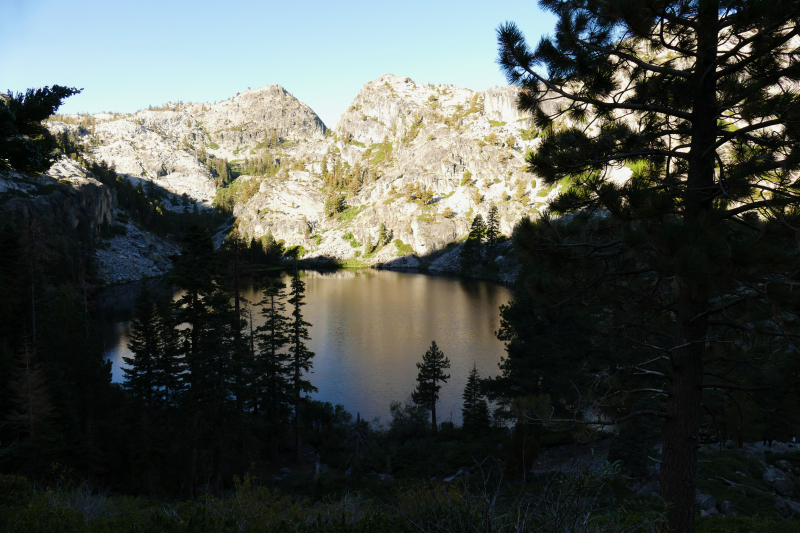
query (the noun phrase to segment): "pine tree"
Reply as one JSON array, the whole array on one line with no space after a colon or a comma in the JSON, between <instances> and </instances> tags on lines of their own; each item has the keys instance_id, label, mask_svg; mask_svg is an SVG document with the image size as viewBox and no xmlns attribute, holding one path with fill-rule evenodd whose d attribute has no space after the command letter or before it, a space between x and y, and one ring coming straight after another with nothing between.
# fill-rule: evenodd
<instances>
[{"instance_id":1,"label":"pine tree","mask_svg":"<svg viewBox=\"0 0 800 533\"><path fill-rule=\"evenodd\" d=\"M199 344L199 336L202 330L201 321L206 312L205 298L215 290L219 267L210 233L205 229L193 224L184 237L181 254L172 257L173 267L170 277L175 284L186 292L175 302L176 318L179 323L188 323L191 327L182 331L185 346L188 350L186 354L189 373L186 378L191 380L193 368L192 356L197 352Z\"/></svg>"},{"instance_id":2,"label":"pine tree","mask_svg":"<svg viewBox=\"0 0 800 533\"><path fill-rule=\"evenodd\" d=\"M485 228L485 238L489 255L493 260L496 250L499 233L499 222L498 209L496 205L491 205L489 210Z\"/></svg>"},{"instance_id":3,"label":"pine tree","mask_svg":"<svg viewBox=\"0 0 800 533\"><path fill-rule=\"evenodd\" d=\"M124 377L124 385L136 399L142 402L148 412L153 410L155 402L158 363L161 358L161 345L159 337L159 324L157 308L144 281L137 296L128 345L128 349L133 353L133 357L122 357L128 367L123 369Z\"/></svg>"},{"instance_id":4,"label":"pine tree","mask_svg":"<svg viewBox=\"0 0 800 533\"><path fill-rule=\"evenodd\" d=\"M228 449L229 434L233 434L232 426L241 420L236 400L238 367L236 360L240 342L237 333L241 327L241 321L230 301L230 295L225 291L218 289L204 298L208 313L202 318L198 349L193 356L195 360L191 389L189 393L192 407L198 409L202 416L201 444L207 447L211 456L211 491L216 492L223 488L224 471Z\"/></svg>"},{"instance_id":5,"label":"pine tree","mask_svg":"<svg viewBox=\"0 0 800 533\"><path fill-rule=\"evenodd\" d=\"M473 220L470 231L466 240L462 246L460 253L460 261L463 269L469 268L482 263L482 246L485 236L486 228L481 214L477 214Z\"/></svg>"},{"instance_id":6,"label":"pine tree","mask_svg":"<svg viewBox=\"0 0 800 533\"><path fill-rule=\"evenodd\" d=\"M51 88L29 89L23 94L12 94L0 96L0 151L0 172L4 173L10 170L15 170L21 173L38 174L48 170L58 156L56 150L57 144L55 138L42 122L55 113L67 97L80 93L78 89L55 85Z\"/></svg>"},{"instance_id":7,"label":"pine tree","mask_svg":"<svg viewBox=\"0 0 800 533\"><path fill-rule=\"evenodd\" d=\"M183 238L181 254L171 257L174 266L170 276L175 285L185 291L181 298L174 302L176 326L187 324L181 331L181 350L187 369L182 375L182 385L187 389L183 399L187 415L187 440L189 448L186 452L187 459L182 481L182 497L194 498L197 482L197 459L198 455L200 403L203 390L208 387L206 374L208 369L207 361L211 356L202 349L212 343L203 343L204 333L208 329L210 313L210 298L216 289L217 274L219 269L212 239L208 230L193 224Z\"/></svg>"},{"instance_id":8,"label":"pine tree","mask_svg":"<svg viewBox=\"0 0 800 533\"><path fill-rule=\"evenodd\" d=\"M473 369L470 371L467 382L462 397L464 401L462 411L462 423L464 430L475 434L479 434L490 427L491 422L488 403L481 392L480 387L480 377L476 365L473 365Z\"/></svg>"},{"instance_id":9,"label":"pine tree","mask_svg":"<svg viewBox=\"0 0 800 533\"><path fill-rule=\"evenodd\" d=\"M687 533L694 529L694 501L699 431L705 398L759 385L741 382L735 371L751 366L755 352L778 358L798 327L784 318L800 306L795 290L798 248L791 246L800 217L796 181L800 165L800 131L794 117L800 115L800 97L785 88L800 79L797 67L800 45L796 37L800 14L797 2L786 0L751 0L743 2L669 0L611 3L600 0L545 0L540 3L559 18L554 37L544 37L533 51L513 22L498 28L499 62L510 83L521 86L519 108L530 114L545 138L526 161L545 185L567 184L540 221L522 221L515 231L516 243L530 269L524 283L540 309L550 311L560 305L581 305L601 301L606 336L616 335L635 348L627 368L638 395L661 391L667 400L663 411L631 411L627 416L657 416L663 420L663 448L660 483L671 531ZM626 183L613 182L612 169L628 165L633 174ZM615 375L615 384L632 383Z\"/></svg>"},{"instance_id":10,"label":"pine tree","mask_svg":"<svg viewBox=\"0 0 800 533\"><path fill-rule=\"evenodd\" d=\"M37 423L53 411L53 407L51 403L45 373L36 362L34 354L29 344L25 343L18 355L14 372L8 386L11 393L11 401L14 406L6 420L21 426L32 437L34 437Z\"/></svg>"},{"instance_id":11,"label":"pine tree","mask_svg":"<svg viewBox=\"0 0 800 533\"><path fill-rule=\"evenodd\" d=\"M269 263L278 263L284 251L282 245L276 241L271 231L270 230L264 238L263 236L263 246L266 257L266 261Z\"/></svg>"},{"instance_id":12,"label":"pine tree","mask_svg":"<svg viewBox=\"0 0 800 533\"><path fill-rule=\"evenodd\" d=\"M285 315L285 298L284 285L273 280L268 280L263 287L263 298L259 304L264 322L257 330L258 354L254 362L255 386L254 410L265 418L267 433L267 445L271 461L277 459L278 432L285 427L291 411L290 407L293 403L292 360L286 350L290 341L289 320Z\"/></svg>"},{"instance_id":13,"label":"pine tree","mask_svg":"<svg viewBox=\"0 0 800 533\"><path fill-rule=\"evenodd\" d=\"M421 363L417 363L418 372L416 389L412 392L412 401L416 404L425 408L431 411L431 419L433 431L437 430L436 406L441 388L440 383L446 383L450 376L449 374L444 374L444 369L450 368L450 361L445 356L433 340L431 345L424 355Z\"/></svg>"},{"instance_id":14,"label":"pine tree","mask_svg":"<svg viewBox=\"0 0 800 533\"><path fill-rule=\"evenodd\" d=\"M158 358L155 364L155 386L158 393L159 403L168 408L176 405L180 395L185 388L181 376L187 367L182 353L181 338L179 331L175 328L175 321L172 315L171 301L166 299L157 303L157 318L159 347Z\"/></svg>"},{"instance_id":15,"label":"pine tree","mask_svg":"<svg viewBox=\"0 0 800 533\"><path fill-rule=\"evenodd\" d=\"M311 324L305 321L302 314L302 308L305 304L304 298L305 294L305 283L300 280L299 273L296 269L291 282L290 298L288 302L292 309L289 327L289 345L288 350L291 358L292 378L292 388L294 408L295 456L295 462L300 463L302 460L301 439L300 431L301 427L301 393L309 393L317 390L308 380L302 379L302 374L311 371L311 360L315 354L308 349L305 341L310 339L308 328Z\"/></svg>"},{"instance_id":16,"label":"pine tree","mask_svg":"<svg viewBox=\"0 0 800 533\"><path fill-rule=\"evenodd\" d=\"M379 229L378 238L378 244L381 245L385 245L388 241L388 235L385 223L381 222Z\"/></svg>"}]
</instances>

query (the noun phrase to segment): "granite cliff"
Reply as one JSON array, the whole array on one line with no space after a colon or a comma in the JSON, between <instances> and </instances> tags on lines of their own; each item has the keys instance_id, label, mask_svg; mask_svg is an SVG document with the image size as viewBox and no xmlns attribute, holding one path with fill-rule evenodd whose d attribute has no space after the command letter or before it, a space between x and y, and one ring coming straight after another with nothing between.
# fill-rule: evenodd
<instances>
[{"instance_id":1,"label":"granite cliff","mask_svg":"<svg viewBox=\"0 0 800 533\"><path fill-rule=\"evenodd\" d=\"M249 90L216 104L173 103L128 115L112 114L66 117L50 122L51 130L85 146L91 158L104 161L134 182L152 182L176 197L184 195L209 208L215 201L232 210L239 233L249 239L271 235L288 246L301 246L305 259L350 259L391 266L418 266L421 260L432 269L459 270L456 243L464 238L476 213L486 217L491 205L498 208L501 232L509 236L519 218L539 212L559 187L545 187L524 170L524 155L538 143L532 123L516 107L517 90L511 86L479 92L447 85L424 85L407 78L387 74L364 85L334 129L328 129L314 112L278 85ZM220 175L221 163L229 164L230 174ZM385 227L385 239L380 240L380 227Z\"/></svg>"}]
</instances>

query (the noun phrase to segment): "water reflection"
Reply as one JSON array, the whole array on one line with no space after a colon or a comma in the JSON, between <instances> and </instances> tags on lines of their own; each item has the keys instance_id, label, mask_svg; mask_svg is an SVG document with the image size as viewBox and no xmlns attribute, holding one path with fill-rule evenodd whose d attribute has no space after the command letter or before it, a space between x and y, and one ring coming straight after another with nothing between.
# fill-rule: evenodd
<instances>
[{"instance_id":1,"label":"water reflection","mask_svg":"<svg viewBox=\"0 0 800 533\"><path fill-rule=\"evenodd\" d=\"M312 324L310 347L316 354L310 381L319 389L314 398L343 404L352 413L360 411L363 417L387 419L390 401L406 401L414 387L417 371L416 364L434 339L451 362L450 379L443 387L437 412L440 420L460 422L461 396L468 373L474 362L483 376L497 374L497 364L504 353L503 346L493 334L499 326L499 307L510 299L510 289L496 284L415 273L372 270L343 270L334 272L303 272L307 288L306 320ZM108 304L101 304L101 323L107 348L106 354L114 363L113 375L116 382L122 379L121 358L128 355L126 343L137 287L129 284L127 292L119 295L104 295ZM259 287L248 287L243 294L251 303L262 300ZM254 311L254 328L261 324L261 317ZM288 286L290 278L285 274L281 279ZM170 290L162 285L156 290Z\"/></svg>"}]
</instances>

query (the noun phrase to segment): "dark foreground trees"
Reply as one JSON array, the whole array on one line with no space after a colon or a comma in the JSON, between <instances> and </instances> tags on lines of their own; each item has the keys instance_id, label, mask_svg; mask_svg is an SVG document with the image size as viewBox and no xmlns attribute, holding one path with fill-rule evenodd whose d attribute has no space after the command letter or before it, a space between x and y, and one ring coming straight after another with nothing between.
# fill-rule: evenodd
<instances>
[{"instance_id":1,"label":"dark foreground trees","mask_svg":"<svg viewBox=\"0 0 800 533\"><path fill-rule=\"evenodd\" d=\"M311 324L305 321L302 312L302 308L305 304L305 284L300 278L299 274L296 269L292 279L288 303L292 309L288 330L289 334L288 351L292 373L292 391L294 406L293 416L294 420L295 462L300 463L302 459L301 426L301 394L308 393L318 390L308 380L303 378L304 374L309 372L312 366L311 361L315 354L309 350L306 343L310 338L308 328Z\"/></svg>"},{"instance_id":2,"label":"dark foreground trees","mask_svg":"<svg viewBox=\"0 0 800 533\"><path fill-rule=\"evenodd\" d=\"M499 28L500 64L510 83L521 86L520 108L531 113L544 137L537 151L528 158L529 170L550 185L564 179L572 184L554 200L542 220L521 222L516 231L516 243L531 266L521 284L544 316L563 306L594 308L599 335L626 344L630 360L599 374L616 395L594 404L600 411L615 407L614 417L655 416L664 421L660 493L670 505L668 519L674 532L692 531L698 436L703 402L736 392L751 392L760 387L759 370L767 363L781 364L795 353L797 261L798 193L800 97L797 92L800 3L795 1L647 0L619 3L590 0L542 0L541 5L559 17L556 33L531 50L518 28L509 22ZM629 406L644 394L662 403L658 409L618 411L618 400Z\"/></svg>"}]
</instances>

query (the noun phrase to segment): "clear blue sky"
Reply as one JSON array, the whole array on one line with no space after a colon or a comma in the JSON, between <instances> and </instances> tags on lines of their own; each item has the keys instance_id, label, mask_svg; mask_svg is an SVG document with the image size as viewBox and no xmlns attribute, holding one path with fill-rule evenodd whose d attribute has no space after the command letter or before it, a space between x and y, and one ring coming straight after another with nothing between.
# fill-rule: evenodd
<instances>
[{"instance_id":1,"label":"clear blue sky","mask_svg":"<svg viewBox=\"0 0 800 533\"><path fill-rule=\"evenodd\" d=\"M539 9L535 1L354 1L231 1L221 2L152 0L0 0L0 90L21 91L29 87L58 84L84 88L84 92L67 100L62 112L134 111L169 101L212 102L227 99L242 90L277 83L315 110L329 127L333 127L363 84L388 72L424 83L447 83L479 91L506 84L496 65L495 27L509 19L518 23L532 44L554 29L555 18Z\"/></svg>"}]
</instances>

